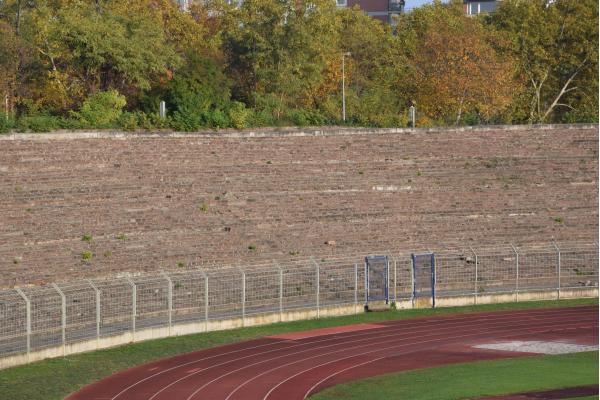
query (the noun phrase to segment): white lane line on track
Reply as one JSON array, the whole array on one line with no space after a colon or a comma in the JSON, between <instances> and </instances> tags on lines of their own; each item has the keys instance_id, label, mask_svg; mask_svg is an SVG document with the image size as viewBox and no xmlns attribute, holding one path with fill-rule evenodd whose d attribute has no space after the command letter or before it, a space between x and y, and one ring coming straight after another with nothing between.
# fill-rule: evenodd
<instances>
[{"instance_id":1,"label":"white lane line on track","mask_svg":"<svg viewBox=\"0 0 600 400\"><path fill-rule=\"evenodd\" d=\"M312 358L316 358L324 355L335 354L348 349L344 349L344 350L326 353L313 357L305 358L301 360L298 360L285 364L279 366L263 372L244 382L234 389L234 391L230 393L226 399L228 399L237 391L248 383L260 377L279 369L295 364L306 361ZM339 359L332 361L333 362L338 361L342 359L350 358L356 356L370 353L379 351L382 349L378 349L369 352L361 353ZM398 346L403 346L417 344L422 342L415 342L411 343L405 344ZM371 345L361 346L353 347L353 349L364 347L370 347ZM477 327L477 333L481 333L481 327ZM495 329L488 332L496 332L499 330ZM555 320L552 324L556 324ZM385 349L392 348L390 347L384 348ZM332 363L329 362L322 365ZM440 333L437 331L436 335ZM563 319L559 320L559 322ZM290 379L294 377L292 376Z\"/></svg>"},{"instance_id":2,"label":"white lane line on track","mask_svg":"<svg viewBox=\"0 0 600 400\"><path fill-rule=\"evenodd\" d=\"M457 316L447 315L437 316L435 320L410 319L396 321L392 324L382 326L381 330L387 330L396 328L401 324L405 327L413 325L438 325L445 322L452 321L485 321L491 319L499 320L506 317L523 316L531 318L537 316L541 316L554 313L561 310L568 310L574 313L582 313L588 311L587 308L561 308L533 310L519 310L506 312L502 312L497 315L492 315L484 312L478 313L468 313ZM274 342L240 349L218 354L189 361L182 363L161 371L135 382L122 390L109 400L115 400L130 390L142 383L174 370L200 362L212 359L245 351L271 346L280 345L280 342ZM374 332L351 332L346 334L338 334L335 338L313 340L304 342L291 346L286 346L276 350L286 350L290 348L321 342L325 342L342 338L349 338L370 335ZM272 351L257 353L249 356L256 356L268 353ZM231 362L241 359L239 358ZM242 358L248 358L248 356Z\"/></svg>"},{"instance_id":3,"label":"white lane line on track","mask_svg":"<svg viewBox=\"0 0 600 400\"><path fill-rule=\"evenodd\" d=\"M246 356L211 366L211 367L202 369L200 372L232 362L251 357L266 354L277 351L284 351L289 349L317 343L325 342L347 338L351 338L363 336L373 335L373 331L365 332L361 331L360 333L354 332L350 332L346 334L337 334L333 337L326 339L319 339L303 342L290 342L286 341L283 343L296 343L296 344ZM275 342L262 345L245 348L223 353L186 362L172 367L157 373L138 381L124 389L110 400L114 400L139 384L163 374L185 366L222 356L224 356L248 350L281 344L281 342ZM468 315L466 313L464 317L452 318L444 318L445 316L439 319L422 321L416 320L405 320L407 325L437 325L448 320L452 322L471 321L475 322L490 320L489 315L482 316L474 314ZM396 328L398 324L382 325L378 332L385 331ZM521 312L504 313L496 318L497 319L523 314L522 310ZM537 312L526 315L534 316L548 314L548 312L537 313ZM184 377L172 383L174 384L188 377ZM578 314L584 310L577 310Z\"/></svg>"},{"instance_id":4,"label":"white lane line on track","mask_svg":"<svg viewBox=\"0 0 600 400\"><path fill-rule=\"evenodd\" d=\"M335 376L345 372L351 369L357 368L361 366L385 359L391 356L387 355L351 366L338 371L322 379L311 387L305 394L303 398L306 399L312 392L316 388L321 384ZM557 328L551 327L535 333L541 333L549 331L547 330L558 331L571 330L574 328ZM505 335L501 335L498 337L493 338L495 339L505 337L509 337L513 335L512 333ZM397 353L392 356L394 357L401 355L410 354L410 352L404 352L399 354ZM592 328L595 326L582 326L581 328ZM316 366L311 369L317 368L320 366ZM309 369L304 371L305 372L311 370ZM599 328L596 325L595 328Z\"/></svg>"},{"instance_id":5,"label":"white lane line on track","mask_svg":"<svg viewBox=\"0 0 600 400\"><path fill-rule=\"evenodd\" d=\"M302 343L295 346L290 346L284 349L280 349L272 350L239 358L216 364L198 371L194 373L186 375L173 381L156 392L147 400L153 400L159 394L176 384L195 375L210 369L232 363L237 362L242 359L249 358L282 350L287 350L292 348L310 344L333 341L340 338L333 337L333 338ZM379 335L373 330L366 333L344 336L343 339L351 339L362 336L369 336L364 339L348 341L320 347L312 348L292 353L287 353L280 356L254 363L234 371L233 372L268 361L306 352L313 351L324 348L362 341L369 340L374 336L380 337L397 336L397 331L387 335ZM423 321L430 325L434 324L438 325L445 321L447 323L443 326L447 329L449 324L462 326L462 321L450 319L448 320ZM503 316L493 319L493 322L498 323L508 317L513 317L512 315L508 316ZM204 387L223 377L231 374L231 372L214 379L203 386ZM572 315L579 315L587 311L577 310L574 312L565 314ZM473 323L477 322L481 320L490 322L490 318L471 319ZM414 324L421 329L428 328L426 332L430 332L430 327L417 326L422 324ZM424 332L421 330L409 332L412 333L419 333ZM547 312L538 317L547 317ZM399 328L396 326L391 326L390 329ZM382 329L377 331L381 333ZM535 318L530 316L529 319ZM565 317L564 313L561 317Z\"/></svg>"},{"instance_id":6,"label":"white lane line on track","mask_svg":"<svg viewBox=\"0 0 600 400\"><path fill-rule=\"evenodd\" d=\"M287 347L283 349L276 349L235 359L216 364L186 375L173 381L156 392L147 400L152 400L161 393L174 385L199 373L224 365L237 362L243 359L250 358L282 350L288 350L293 348L300 347L317 343L339 340L339 338L333 337L333 338L322 340L318 340ZM352 339L360 336L367 336L366 338L344 342L336 342L332 344L324 346L310 347L307 349L285 354L242 367L232 373L250 366L277 359L306 352L314 351L320 349L364 341L371 340L374 335L373 331L359 335L348 336L348 339ZM409 332L412 333L429 332L431 328L423 327L419 330ZM207 383L207 385L221 378L230 374L230 373L221 376ZM385 336L377 335L381 337L396 336L398 333L391 333Z\"/></svg>"},{"instance_id":7,"label":"white lane line on track","mask_svg":"<svg viewBox=\"0 0 600 400\"><path fill-rule=\"evenodd\" d=\"M326 353L321 353L315 356L308 357L285 364L279 366L263 372L244 382L237 387L230 393L226 399L228 399L243 386L259 377L281 368L308 360L326 355L347 351L349 349L346 348ZM189 400L196 394L209 385L227 376L244 369L269 361L287 356L301 353L306 351L297 352L282 356L260 361L234 370L220 376L206 383L189 396L186 400ZM354 346L353 349L364 347L370 347L375 344L371 342L366 345L360 346ZM376 338L385 338L391 336L397 336L397 334L390 334L388 335L380 335ZM489 326L501 324L501 326L505 326L505 322L497 322L493 324ZM412 339L412 337L406 337L397 341L404 341ZM559 317L554 323L562 321L563 317ZM434 335L440 335L440 330L439 329ZM481 327L476 327L480 333L481 331ZM387 340L381 343L389 343ZM319 349L310 349L313 351ZM421 332L413 332L417 334Z\"/></svg>"}]
</instances>

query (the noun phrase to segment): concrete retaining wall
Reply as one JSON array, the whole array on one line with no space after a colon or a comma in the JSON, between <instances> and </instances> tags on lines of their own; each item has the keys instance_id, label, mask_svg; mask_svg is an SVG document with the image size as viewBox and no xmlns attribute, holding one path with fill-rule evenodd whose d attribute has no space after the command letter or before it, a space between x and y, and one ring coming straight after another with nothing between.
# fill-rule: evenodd
<instances>
[{"instance_id":1,"label":"concrete retaining wall","mask_svg":"<svg viewBox=\"0 0 600 400\"><path fill-rule=\"evenodd\" d=\"M0 369L3 369L51 358L108 348L141 341L213 331L225 330L283 322L356 314L364 311L361 304L346 304L327 307L289 310L279 313L264 314L220 320L201 321L164 327L157 327L106 337L53 347L24 354L14 355L0 359ZM500 293L475 296L471 295L436 298L436 307L445 307L525 301L565 299L570 298L589 298L598 297L599 292L598 288L575 288L571 289L510 293ZM422 298L415 301L408 299L397 300L396 305L397 309L427 308L431 306L431 299Z\"/></svg>"}]
</instances>

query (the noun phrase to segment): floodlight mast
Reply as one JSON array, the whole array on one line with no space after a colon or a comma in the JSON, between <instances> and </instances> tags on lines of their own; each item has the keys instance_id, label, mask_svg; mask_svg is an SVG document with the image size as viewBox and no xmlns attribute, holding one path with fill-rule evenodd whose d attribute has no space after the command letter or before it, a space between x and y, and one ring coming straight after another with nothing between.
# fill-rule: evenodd
<instances>
[{"instance_id":1,"label":"floodlight mast","mask_svg":"<svg viewBox=\"0 0 600 400\"><path fill-rule=\"evenodd\" d=\"M345 91L345 57L347 56L351 56L351 52L344 52L346 53L342 53L342 118L345 123L346 119L346 110Z\"/></svg>"}]
</instances>

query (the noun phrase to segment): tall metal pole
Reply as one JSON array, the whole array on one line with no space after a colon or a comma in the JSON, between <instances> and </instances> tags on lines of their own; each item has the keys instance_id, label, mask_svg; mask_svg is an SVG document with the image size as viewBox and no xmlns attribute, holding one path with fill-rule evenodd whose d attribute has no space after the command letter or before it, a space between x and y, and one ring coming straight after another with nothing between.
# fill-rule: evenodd
<instances>
[{"instance_id":1,"label":"tall metal pole","mask_svg":"<svg viewBox=\"0 0 600 400\"><path fill-rule=\"evenodd\" d=\"M346 108L345 89L345 58L346 56L350 56L352 54L349 52L344 52L346 53L342 53L342 118L345 123L346 119Z\"/></svg>"},{"instance_id":2,"label":"tall metal pole","mask_svg":"<svg viewBox=\"0 0 600 400\"><path fill-rule=\"evenodd\" d=\"M345 123L346 120L346 113L345 92L345 53L343 53L342 56L342 118Z\"/></svg>"}]
</instances>

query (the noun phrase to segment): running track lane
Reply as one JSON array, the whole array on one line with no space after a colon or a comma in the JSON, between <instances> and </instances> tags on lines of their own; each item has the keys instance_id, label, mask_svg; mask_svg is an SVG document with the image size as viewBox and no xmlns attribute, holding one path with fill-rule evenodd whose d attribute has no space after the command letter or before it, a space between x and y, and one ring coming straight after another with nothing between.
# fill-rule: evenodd
<instances>
[{"instance_id":1,"label":"running track lane","mask_svg":"<svg viewBox=\"0 0 600 400\"><path fill-rule=\"evenodd\" d=\"M382 322L380 327L314 336L310 334L291 341L288 336L263 338L194 352L140 366L118 373L84 388L68 397L67 400L193 400L208 399L247 400L256 399L285 400L302 399L327 387L343 382L386 373L453 363L523 356L531 354L477 349L471 345L502 340L549 338L583 344L598 344L598 306L545 309L451 315Z\"/></svg>"}]
</instances>

